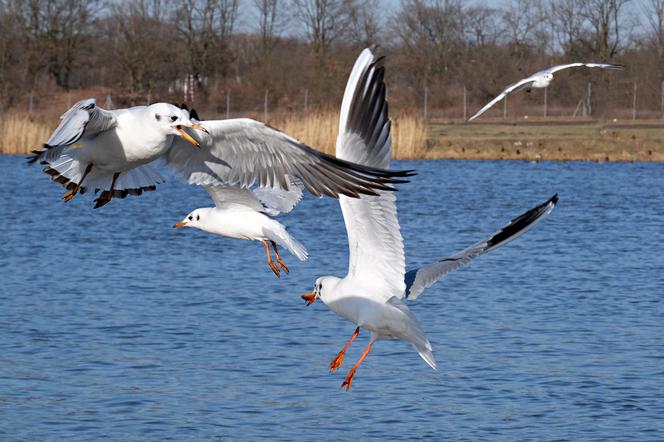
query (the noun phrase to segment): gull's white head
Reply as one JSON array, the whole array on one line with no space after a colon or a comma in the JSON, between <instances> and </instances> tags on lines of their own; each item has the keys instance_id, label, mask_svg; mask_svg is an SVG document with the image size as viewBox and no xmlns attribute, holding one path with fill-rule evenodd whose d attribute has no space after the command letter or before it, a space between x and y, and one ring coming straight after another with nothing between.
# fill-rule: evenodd
<instances>
[{"instance_id":1,"label":"gull's white head","mask_svg":"<svg viewBox=\"0 0 664 442\"><path fill-rule=\"evenodd\" d=\"M157 103L148 106L147 110L149 115L155 122L157 127L166 135L181 137L195 146L200 147L198 141L187 132L184 128L192 128L196 129L203 128L198 124L194 124L190 119L188 113L176 106L166 103Z\"/></svg>"},{"instance_id":2,"label":"gull's white head","mask_svg":"<svg viewBox=\"0 0 664 442\"><path fill-rule=\"evenodd\" d=\"M307 305L311 305L315 300L320 299L325 302L329 295L333 290L339 280L339 278L332 276L324 276L318 278L315 282L313 292L301 295L302 299L304 299L307 303Z\"/></svg>"},{"instance_id":3,"label":"gull's white head","mask_svg":"<svg viewBox=\"0 0 664 442\"><path fill-rule=\"evenodd\" d=\"M193 211L186 216L183 220L178 222L173 225L174 228L187 227L192 227L197 228L202 230L206 230L205 227L209 220L210 216L210 209L206 208L201 208Z\"/></svg>"}]
</instances>

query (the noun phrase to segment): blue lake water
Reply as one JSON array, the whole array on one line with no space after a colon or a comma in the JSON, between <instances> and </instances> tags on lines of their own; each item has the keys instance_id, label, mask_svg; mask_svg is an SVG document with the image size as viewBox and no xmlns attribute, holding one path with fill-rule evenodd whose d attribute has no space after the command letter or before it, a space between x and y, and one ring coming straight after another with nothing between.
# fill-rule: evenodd
<instances>
[{"instance_id":1,"label":"blue lake water","mask_svg":"<svg viewBox=\"0 0 664 442\"><path fill-rule=\"evenodd\" d=\"M664 164L625 164L438 161L395 162L394 167L418 169L419 174L397 194L408 264L423 264L483 239L515 216L559 192L561 202L552 215L522 237L446 277L410 305L432 342L440 370L431 370L405 342L379 341L358 371L350 393L338 390L345 374L367 343L369 333L362 333L350 349L341 371L330 375L326 367L354 331L354 325L336 316L319 302L306 309L299 295L310 290L317 276L346 274L348 245L337 201L307 197L283 222L308 247L312 258L303 264L284 252L291 274L278 280L267 268L262 244L216 237L191 229L172 229L172 224L194 208L211 205L206 192L171 179L155 192L114 202L94 211L90 195L78 196L68 204L61 202L62 189L36 168L26 168L21 157L0 156L0 440L207 440L211 439L334 440L408 440L425 438L455 440L663 440L664 427Z\"/></svg>"}]
</instances>

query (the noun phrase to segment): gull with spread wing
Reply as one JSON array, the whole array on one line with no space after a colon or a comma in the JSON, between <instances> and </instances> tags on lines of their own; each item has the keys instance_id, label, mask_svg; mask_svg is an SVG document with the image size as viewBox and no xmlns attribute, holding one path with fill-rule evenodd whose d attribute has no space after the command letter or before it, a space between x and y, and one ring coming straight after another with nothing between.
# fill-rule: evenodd
<instances>
[{"instance_id":1,"label":"gull with spread wing","mask_svg":"<svg viewBox=\"0 0 664 442\"><path fill-rule=\"evenodd\" d=\"M191 184L236 186L245 188L253 185L288 190L290 181L296 179L315 196L325 195L335 198L344 195L355 198L362 194L374 195L380 190L395 190L392 185L405 182L411 171L389 171L351 163L317 151L289 136L263 123L246 118L192 123L188 111L166 103L110 111L99 108L93 98L76 104L62 116L62 120L42 150L34 151L29 163L40 162L45 165L44 171L70 191L63 198L68 202L77 192L84 193L87 189L103 190L94 207L101 207L114 197L121 198L155 189L163 180L151 162L162 158L173 172Z\"/></svg>"},{"instance_id":2,"label":"gull with spread wing","mask_svg":"<svg viewBox=\"0 0 664 442\"><path fill-rule=\"evenodd\" d=\"M517 218L491 237L457 254L406 273L403 241L397 216L395 193L383 192L376 196L363 196L359 199L339 198L349 243L349 270L345 277L324 276L316 280L313 292L301 296L309 305L319 299L338 315L351 321L357 326L350 340L329 365L330 372L340 368L347 349L363 328L370 331L369 344L342 383L342 387L350 390L357 368L369 353L376 339L401 339L407 341L432 368L436 367L430 343L416 318L405 304L405 299L414 299L425 289L451 271L465 264L473 258L507 243L526 231L552 211L557 201L557 196ZM381 59L375 59L371 51L365 50L358 59L351 74L343 100L336 148L338 157L379 168L388 168L391 156L390 122L385 99L384 70Z\"/></svg>"},{"instance_id":3,"label":"gull with spread wing","mask_svg":"<svg viewBox=\"0 0 664 442\"><path fill-rule=\"evenodd\" d=\"M576 67L581 67L598 68L614 70L623 70L625 66L617 64L591 63L576 62L574 63L564 64L551 67L547 69L537 72L510 85L506 88L496 97L487 104L474 115L467 120L470 121L474 120L495 104L507 96L509 93L524 90L530 92L532 88L547 88L553 79L553 74L558 71L569 68Z\"/></svg>"}]
</instances>

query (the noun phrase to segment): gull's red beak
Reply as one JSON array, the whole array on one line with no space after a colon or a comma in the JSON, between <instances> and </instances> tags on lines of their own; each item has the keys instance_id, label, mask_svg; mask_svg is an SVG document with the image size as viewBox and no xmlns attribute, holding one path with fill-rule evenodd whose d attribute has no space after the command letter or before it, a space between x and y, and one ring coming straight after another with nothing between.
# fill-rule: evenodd
<instances>
[{"instance_id":1,"label":"gull's red beak","mask_svg":"<svg viewBox=\"0 0 664 442\"><path fill-rule=\"evenodd\" d=\"M187 224L185 222L179 221L181 222L176 222L173 226L173 228L178 228L185 227Z\"/></svg>"},{"instance_id":2,"label":"gull's red beak","mask_svg":"<svg viewBox=\"0 0 664 442\"><path fill-rule=\"evenodd\" d=\"M310 305L316 300L316 296L315 292L311 292L313 293L309 293L301 295L301 297L303 300L307 301L306 305L308 306Z\"/></svg>"},{"instance_id":3,"label":"gull's red beak","mask_svg":"<svg viewBox=\"0 0 664 442\"><path fill-rule=\"evenodd\" d=\"M190 134L186 132L182 126L177 126L176 128L179 133L181 134L184 139L192 144L196 147L200 148L200 146L199 142L194 139Z\"/></svg>"}]
</instances>

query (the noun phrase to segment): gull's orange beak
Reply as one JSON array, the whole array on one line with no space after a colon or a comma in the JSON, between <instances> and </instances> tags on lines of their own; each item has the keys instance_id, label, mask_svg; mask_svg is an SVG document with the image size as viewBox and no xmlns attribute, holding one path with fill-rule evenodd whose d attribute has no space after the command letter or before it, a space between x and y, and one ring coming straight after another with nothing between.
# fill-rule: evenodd
<instances>
[{"instance_id":1,"label":"gull's orange beak","mask_svg":"<svg viewBox=\"0 0 664 442\"><path fill-rule=\"evenodd\" d=\"M184 139L192 144L200 149L200 145L198 141L197 141L182 128L182 126L177 126L177 131L181 134Z\"/></svg>"},{"instance_id":2,"label":"gull's orange beak","mask_svg":"<svg viewBox=\"0 0 664 442\"><path fill-rule=\"evenodd\" d=\"M178 228L185 227L187 224L185 222L179 221L181 222L176 222L173 226L173 228Z\"/></svg>"},{"instance_id":3,"label":"gull's orange beak","mask_svg":"<svg viewBox=\"0 0 664 442\"><path fill-rule=\"evenodd\" d=\"M315 292L311 292L313 293L309 293L301 295L301 297L303 300L307 301L306 305L308 306L310 305L316 300L316 296Z\"/></svg>"}]
</instances>

